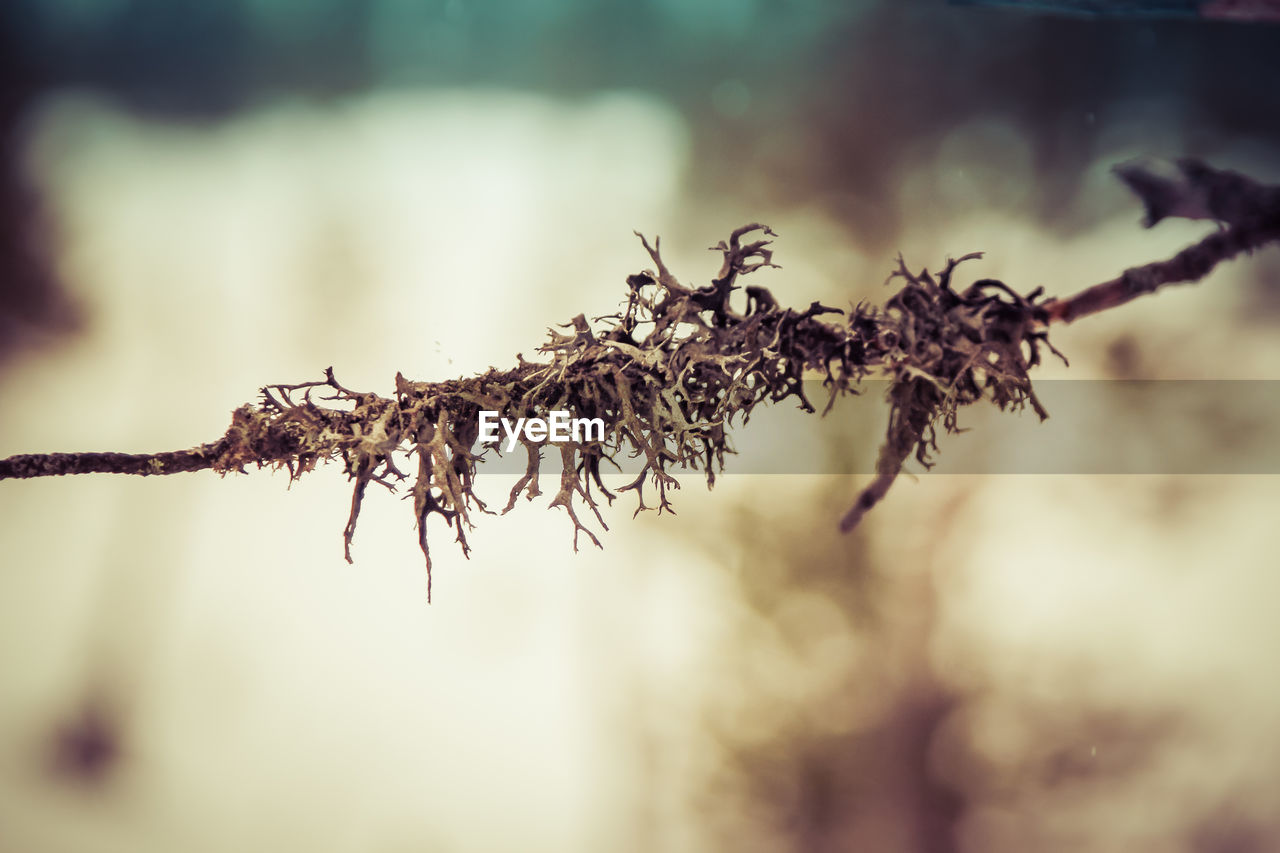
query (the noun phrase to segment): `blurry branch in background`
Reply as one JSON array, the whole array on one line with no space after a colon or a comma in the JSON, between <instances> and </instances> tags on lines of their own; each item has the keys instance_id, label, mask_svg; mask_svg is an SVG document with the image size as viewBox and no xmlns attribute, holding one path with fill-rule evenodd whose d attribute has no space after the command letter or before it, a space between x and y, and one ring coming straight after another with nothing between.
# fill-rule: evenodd
<instances>
[{"instance_id":1,"label":"blurry branch in background","mask_svg":"<svg viewBox=\"0 0 1280 853\"><path fill-rule=\"evenodd\" d=\"M1170 283L1193 282L1203 278L1220 262L1251 251L1277 239L1280 228L1280 186L1264 186L1238 173L1214 169L1193 158L1177 162L1178 174L1168 177L1143 164L1124 164L1114 171L1143 200L1146 210L1145 226L1151 227L1167 217L1215 220L1220 230L1169 259L1127 270L1115 279L1093 286L1069 299L1054 303L1049 310L1051 321L1069 322L1087 315L1118 306Z\"/></svg>"},{"instance_id":2,"label":"blurry branch in background","mask_svg":"<svg viewBox=\"0 0 1280 853\"><path fill-rule=\"evenodd\" d=\"M673 470L701 470L710 486L731 450L725 433L737 417L745 424L757 404L793 399L807 412L817 411L803 390L804 375L820 375L828 396L823 413L870 374L889 378L890 418L874 481L862 491L839 525L848 532L884 497L909 457L931 467L939 430L955 432L960 407L987 399L1002 409L1030 407L1043 419L1048 416L1033 392L1029 372L1049 346L1046 327L1111 308L1170 283L1199 280L1219 262L1280 238L1280 190L1188 159L1171 178L1146 165L1124 165L1116 171L1146 205L1148 227L1168 216L1214 219L1221 230L1170 259L1135 268L1065 300L1043 298L1041 287L1024 295L998 280L982 279L961 290L952 285L957 266L981 253L948 261L940 272L911 272L901 258L890 279L902 286L883 306L857 305L846 311L814 303L802 310L781 307L766 288L747 285L742 312L730 305L741 277L773 264L769 227L754 223L741 227L712 249L723 257L719 272L705 287L686 286L665 266L658 242L639 237L655 268L628 277L625 304L618 313L589 320L579 314L538 349L545 358L471 377L435 382L411 381L397 373L394 397L347 389L328 368L322 381L264 386L259 403L238 408L224 437L191 450L153 454L82 453L16 455L0 461L0 479L83 473L167 474L205 469L243 472L247 465L283 467L296 479L329 459L340 459L355 485L344 537L347 559L365 492L370 482L392 489L411 478L414 512L430 579L427 521L436 514L452 527L465 554L473 512L493 514L472 488L485 453L502 454L500 443L476 452L480 411L496 411L513 421L568 409L577 418L601 418L607 426L602 439L558 443L561 472L550 506L564 508L575 533L601 544L578 514L587 511L605 528L598 501L615 499L601 479L601 466L624 452L641 461L641 474L619 491L635 491L638 509L671 510L667 491L679 487ZM549 442L519 435L528 464L502 511L540 495L540 466ZM644 503L646 484L656 491L656 506ZM411 477L396 461L417 464Z\"/></svg>"}]
</instances>

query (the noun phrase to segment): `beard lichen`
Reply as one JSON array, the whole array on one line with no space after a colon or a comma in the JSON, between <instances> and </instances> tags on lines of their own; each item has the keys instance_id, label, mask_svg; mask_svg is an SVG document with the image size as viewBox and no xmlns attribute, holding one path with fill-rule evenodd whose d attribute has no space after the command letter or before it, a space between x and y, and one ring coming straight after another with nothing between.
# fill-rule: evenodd
<instances>
[{"instance_id":1,"label":"beard lichen","mask_svg":"<svg viewBox=\"0 0 1280 853\"><path fill-rule=\"evenodd\" d=\"M803 381L818 378L828 397L824 413L870 375L888 378L889 422L873 478L840 522L846 532L882 499L910 457L930 468L940 433L957 431L959 408L987 399L1002 409L1030 407L1042 418L1048 416L1033 390L1028 372L1050 347L1045 328L1117 307L1171 283L1198 281L1220 262L1280 240L1280 189L1194 160L1181 160L1172 174L1144 164L1122 165L1115 171L1146 205L1148 228L1168 216L1214 220L1221 229L1168 259L1133 268L1064 300L1044 299L1040 287L1024 296L1001 282L984 278L959 291L952 282L956 267L979 253L948 261L940 272L912 273L901 259L889 280L899 288L881 308L861 303L845 311L814 302L804 311L781 307L767 288L737 283L744 276L774 265L768 226L745 224L712 249L723 257L718 274L704 287L685 286L666 268L658 244L638 235L655 268L628 277L625 303L619 312L589 321L581 314L551 333L535 362L518 355L516 368L441 382L410 381L397 372L394 398L347 389L327 369L323 380L263 387L261 403L239 407L222 439L189 450L151 454L91 453L23 454L0 460L0 479L98 472L168 474L211 468L225 474L252 465L285 468L294 480L328 459L341 459L354 487L343 543L347 560L365 492L371 482L393 490L411 477L396 464L417 462L410 492L430 589L429 519L437 514L452 528L465 555L474 513L493 513L474 491L477 467L498 444L476 451L482 410L519 420L565 411L606 424L603 437L563 442L520 436L528 464L501 512L539 495L543 453L559 452L561 477L549 506L563 508L573 527L575 550L580 534L601 545L579 514L589 514L606 530L599 503L616 499L602 481L602 465L626 455L640 461L640 474L618 490L635 492L639 510L672 511L667 493L679 486L674 471L700 471L711 486L730 452L727 433L737 417L744 424L758 404L793 400L805 411L814 412ZM741 312L730 299L738 289L746 293ZM653 487L656 504L645 504L645 486Z\"/></svg>"},{"instance_id":2,"label":"beard lichen","mask_svg":"<svg viewBox=\"0 0 1280 853\"><path fill-rule=\"evenodd\" d=\"M883 496L909 456L929 467L940 429L955 431L959 407L987 398L1002 408L1030 404L1043 417L1026 371L1038 362L1046 315L1037 291L1024 297L999 282L984 279L959 292L951 286L956 265L978 254L951 261L936 277L925 270L913 275L901 261L893 276L902 286L882 309L862 304L847 312L815 302L802 311L784 307L762 286L739 287L740 278L772 264L771 229L754 222L735 230L713 249L723 256L719 273L704 287L683 285L664 264L659 242L639 237L655 268L628 277L625 303L618 313L587 320L582 314L550 333L535 362L519 356L516 368L440 382L412 381L397 373L393 399L345 388L328 368L322 381L265 386L260 404L235 410L231 427L214 450L211 467L221 472L243 471L247 464L283 467L296 479L327 459L341 459L354 488L343 542L347 559L368 484L392 488L409 479L420 544L430 574L427 522L434 514L451 526L464 553L476 513L492 513L475 491L477 468L488 453L502 454L499 444L477 450L479 412L496 410L513 419L539 417L561 409L606 423L603 439L556 443L519 436L527 467L509 493L503 512L540 495L543 455L559 452L559 480L548 506L563 508L573 528L575 550L580 535L601 545L582 513L607 530L600 505L617 497L604 485L601 468L626 454L639 460L640 474L617 490L636 493L637 510L672 511L669 492L679 487L675 471L700 471L710 487L724 467L730 426L747 421L756 405L793 400L807 412L816 409L805 393L805 378L820 378L827 395L826 410L870 375L889 377L890 422L874 480L841 522L846 531ZM734 308L732 295L745 289L744 310ZM412 475L401 469L397 460L417 461Z\"/></svg>"}]
</instances>

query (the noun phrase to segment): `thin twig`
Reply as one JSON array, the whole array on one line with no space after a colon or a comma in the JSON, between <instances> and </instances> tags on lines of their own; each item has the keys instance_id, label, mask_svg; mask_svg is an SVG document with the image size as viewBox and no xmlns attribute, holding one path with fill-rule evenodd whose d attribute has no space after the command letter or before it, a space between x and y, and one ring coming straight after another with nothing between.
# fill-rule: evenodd
<instances>
[{"instance_id":1,"label":"thin twig","mask_svg":"<svg viewBox=\"0 0 1280 853\"><path fill-rule=\"evenodd\" d=\"M714 248L723 258L712 284L696 289L681 285L660 256L660 242L639 238L657 271L628 276L626 301L619 312L588 321L581 314L551 333L538 362L518 356L516 368L441 382L414 382L397 373L394 397L353 391L340 384L329 367L323 380L266 386L260 404L240 406L223 438L189 450L154 454L85 453L25 454L0 460L0 479L87 473L167 474L199 470L244 471L247 465L283 467L296 479L329 459L340 459L355 486L343 539L347 559L367 485L373 481L392 489L408 476L396 465L396 453L419 457L411 492L420 545L431 578L426 523L435 514L451 527L465 555L473 512L490 512L474 491L480 410L496 410L513 419L568 409L577 417L599 418L608 424L604 438L561 445L561 482L550 506L564 509L575 533L601 544L579 517L576 500L604 527L591 484L612 501L600 478L600 463L626 453L641 457L644 470L623 491L634 491L641 511L646 481L657 489L657 511L672 511L667 490L680 487L672 470L701 470L709 485L724 466L728 427L735 416L746 419L757 404L791 399L813 412L801 383L806 374L821 376L833 403L872 373L889 377L890 421L873 480L839 524L847 532L886 495L908 458L930 467L940 431L955 432L959 408L985 399L1003 409L1027 406L1046 418L1028 374L1049 346L1046 328L1124 304L1168 284L1201 280L1220 262L1280 239L1280 189L1186 159L1171 178L1145 165L1123 165L1116 172L1143 200L1148 227L1169 216L1216 220L1222 229L1168 259L1141 266L1063 300L1045 300L1039 287L1024 295L1002 282L984 278L961 290L952 283L959 264L982 257L975 252L950 262L937 274L911 272L901 260L891 277L900 287L883 307L859 305L847 313L815 303L803 311L782 307L765 287L748 286L743 313L730 304L740 277L774 265L769 239L743 240L754 233L777 236L761 223L741 227ZM538 475L546 438L519 437L529 461L505 508L540 494ZM326 388L334 392L317 403L311 392Z\"/></svg>"}]
</instances>

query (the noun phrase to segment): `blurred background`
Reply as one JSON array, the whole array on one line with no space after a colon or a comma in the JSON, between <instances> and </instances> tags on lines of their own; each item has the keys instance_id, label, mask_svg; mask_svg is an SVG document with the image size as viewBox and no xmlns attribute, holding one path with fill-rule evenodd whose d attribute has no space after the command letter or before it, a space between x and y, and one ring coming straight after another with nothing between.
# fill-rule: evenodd
<instances>
[{"instance_id":1,"label":"blurred background","mask_svg":"<svg viewBox=\"0 0 1280 853\"><path fill-rule=\"evenodd\" d=\"M675 497L678 516L634 518L625 498L606 513L605 550L573 552L568 521L538 502L479 522L467 562L436 527L433 605L406 503L380 492L367 499L350 566L341 559L349 487L333 465L289 486L286 475L62 478L0 485L0 851L1076 851L1263 851L1280 847L1280 645L1276 477L1257 475L931 475L904 480L851 537L834 526L865 478L729 474L709 494L695 473ZM719 264L705 249L748 220L774 226L779 269L756 274L783 304L880 302L898 250L915 269L981 249L968 274L1065 295L1198 240L1205 226L1170 222L1149 233L1109 167L1130 157L1194 157L1280 182L1280 27L1142 15L1085 19L923 0L648 0L627 4L518 0L9 0L0 17L0 452L169 450L214 440L263 383L315 380L329 364L345 386L390 393L394 376L445 379L532 356L548 325L616 309L628 274L650 265L631 232L662 235L666 262L684 282L706 282ZM1219 269L1210 278L1054 332L1072 367L1046 366L1046 379L1271 380L1280 368L1280 259L1273 248ZM838 466L870 471L885 413L865 399L824 419L771 413ZM1000 459L1003 450L977 430L945 441L941 458ZM1233 442L1232 425L1209 410L1178 425L1206 445ZM511 481L492 474L480 490L500 500ZM1112 418L1148 416L1120 395Z\"/></svg>"}]
</instances>

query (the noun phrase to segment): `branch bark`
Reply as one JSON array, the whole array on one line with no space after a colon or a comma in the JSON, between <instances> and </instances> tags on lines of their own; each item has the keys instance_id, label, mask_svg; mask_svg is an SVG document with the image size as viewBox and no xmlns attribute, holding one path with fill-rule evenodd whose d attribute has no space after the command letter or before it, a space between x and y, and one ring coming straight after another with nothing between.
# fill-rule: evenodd
<instances>
[{"instance_id":1,"label":"branch bark","mask_svg":"<svg viewBox=\"0 0 1280 853\"><path fill-rule=\"evenodd\" d=\"M1178 162L1179 175L1166 177L1145 164L1122 165L1114 170L1143 201L1146 211L1145 225L1151 228L1166 218L1210 219L1219 223L1220 230L1166 260L1132 268L1113 279L1086 289L1070 298L1048 304L1049 322L1069 323L1081 317L1114 308L1169 284L1199 281L1222 262L1280 239L1280 186L1263 185L1235 172L1214 169L1199 161L1189 159Z\"/></svg>"},{"instance_id":2,"label":"branch bark","mask_svg":"<svg viewBox=\"0 0 1280 853\"><path fill-rule=\"evenodd\" d=\"M888 377L891 417L874 478L839 524L848 532L886 495L908 458L930 467L939 431L955 432L959 408L985 399L1003 409L1027 406L1046 418L1028 374L1041 360L1042 348L1061 356L1048 342L1047 328L1116 307L1171 283L1199 281L1221 262L1280 239L1280 188L1186 159L1171 176L1142 163L1115 170L1143 201L1148 228L1170 216L1215 220L1220 230L1170 258L1141 266L1064 299L1044 299L1040 287L1024 295L1000 281L983 279L960 291L952 285L958 265L981 256L977 252L949 262L939 273L911 272L901 258L893 276L902 286L882 307L860 305L846 312L815 303L802 311L782 307L765 287L748 286L742 312L731 305L741 277L773 265L772 231L756 222L738 229L715 247L723 262L709 285L695 289L680 284L661 258L659 242L640 241L657 268L627 277L627 298L621 312L589 322L581 315L550 333L539 361L519 360L513 369L440 382L414 382L397 373L394 397L354 391L338 383L329 367L323 380L263 387L261 403L238 408L224 437L188 450L153 454L85 453L23 454L0 460L0 479L91 473L168 474L207 469L244 472L246 465L285 467L295 479L327 460L340 459L355 488L343 537L347 559L367 485L373 481L391 489L407 478L396 457L418 456L412 492L420 545L430 573L427 521L436 514L452 527L465 554L472 513L491 513L472 489L477 466L494 447L477 451L479 411L498 410L511 419L565 410L609 424L603 439L561 444L561 485L550 506L564 508L575 533L601 544L579 517L575 501L603 526L597 495L611 502L615 496L601 483L600 464L624 452L641 458L644 468L623 491L634 491L641 511L645 484L655 487L658 511L671 510L666 491L678 486L671 469L701 470L710 486L725 463L727 426L759 404L793 399L806 411L816 411L801 385L806 374L821 376L832 403L872 374ZM528 470L512 490L506 508L539 494L537 473L547 442L522 437Z\"/></svg>"},{"instance_id":3,"label":"branch bark","mask_svg":"<svg viewBox=\"0 0 1280 853\"><path fill-rule=\"evenodd\" d=\"M212 468L225 447L225 439L190 449L149 454L129 454L105 452L32 454L19 454L0 460L0 479L17 479L74 474L109 473L145 476L184 473Z\"/></svg>"}]
</instances>

